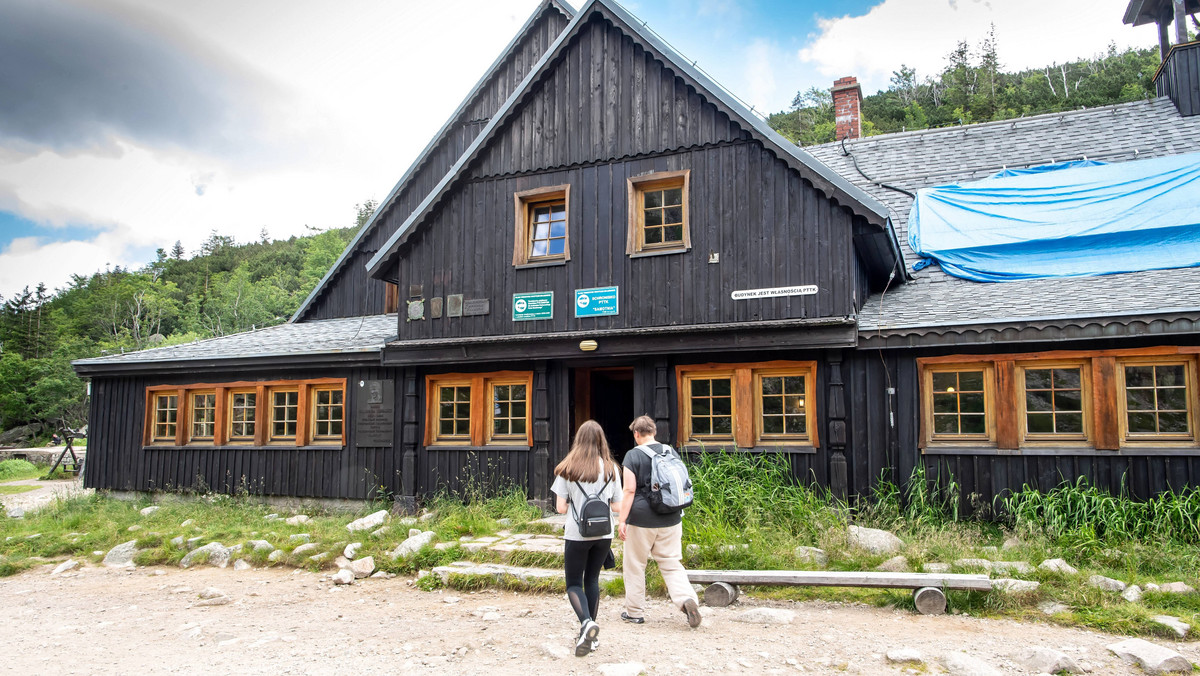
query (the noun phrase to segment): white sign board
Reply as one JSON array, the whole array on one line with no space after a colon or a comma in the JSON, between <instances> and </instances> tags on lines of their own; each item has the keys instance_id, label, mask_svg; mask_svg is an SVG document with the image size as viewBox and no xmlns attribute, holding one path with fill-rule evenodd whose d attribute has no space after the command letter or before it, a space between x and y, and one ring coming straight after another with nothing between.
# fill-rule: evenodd
<instances>
[{"instance_id":1,"label":"white sign board","mask_svg":"<svg viewBox=\"0 0 1200 676\"><path fill-rule=\"evenodd\" d=\"M733 291L731 294L732 300L740 300L803 295L815 295L818 291L817 285L803 285L801 286L795 286L742 290Z\"/></svg>"}]
</instances>

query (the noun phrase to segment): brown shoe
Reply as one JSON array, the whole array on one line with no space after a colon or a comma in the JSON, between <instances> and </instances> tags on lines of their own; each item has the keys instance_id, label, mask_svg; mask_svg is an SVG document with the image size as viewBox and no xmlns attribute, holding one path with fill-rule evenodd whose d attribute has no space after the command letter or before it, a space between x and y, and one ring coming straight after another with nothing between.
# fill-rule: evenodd
<instances>
[{"instance_id":1,"label":"brown shoe","mask_svg":"<svg viewBox=\"0 0 1200 676\"><path fill-rule=\"evenodd\" d=\"M684 602L682 610L686 615L689 626L693 628L700 626L702 619L696 600L689 599Z\"/></svg>"}]
</instances>

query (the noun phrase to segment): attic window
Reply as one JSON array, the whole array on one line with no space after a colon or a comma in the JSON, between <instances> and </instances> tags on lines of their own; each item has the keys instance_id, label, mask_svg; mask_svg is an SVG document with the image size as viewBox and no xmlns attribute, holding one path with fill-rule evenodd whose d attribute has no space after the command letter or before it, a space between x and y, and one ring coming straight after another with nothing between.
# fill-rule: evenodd
<instances>
[{"instance_id":1,"label":"attic window","mask_svg":"<svg viewBox=\"0 0 1200 676\"><path fill-rule=\"evenodd\" d=\"M627 254L675 253L689 250L691 245L688 218L688 204L689 170L653 173L628 179L629 187L629 225L627 241Z\"/></svg>"},{"instance_id":2,"label":"attic window","mask_svg":"<svg viewBox=\"0 0 1200 676\"><path fill-rule=\"evenodd\" d=\"M514 193L515 228L513 266L564 262L570 259L568 219L570 185L557 185Z\"/></svg>"}]
</instances>

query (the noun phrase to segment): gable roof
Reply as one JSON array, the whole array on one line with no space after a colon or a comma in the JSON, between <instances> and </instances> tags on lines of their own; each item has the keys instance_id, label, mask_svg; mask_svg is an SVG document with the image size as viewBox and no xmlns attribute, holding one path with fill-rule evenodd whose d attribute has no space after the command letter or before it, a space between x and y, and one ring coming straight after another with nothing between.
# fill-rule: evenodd
<instances>
[{"instance_id":1,"label":"gable roof","mask_svg":"<svg viewBox=\"0 0 1200 676\"><path fill-rule=\"evenodd\" d=\"M496 74L517 48L526 35L547 11L556 11L568 18L574 18L574 10L558 0L542 0L534 11L445 122L397 182L384 200L379 204L370 218L355 235L338 258L293 315L289 321L298 321L320 295L328 283L342 270L361 242L372 233L403 190L415 177L432 153L454 130L458 121L476 102L485 86Z\"/></svg>"},{"instance_id":2,"label":"gable roof","mask_svg":"<svg viewBox=\"0 0 1200 676\"><path fill-rule=\"evenodd\" d=\"M553 64L593 15L599 13L628 35L636 39L669 69L704 96L787 164L813 183L818 190L847 207L887 235L886 248L892 248L894 240L886 208L868 194L777 133L763 120L748 110L732 95L683 58L613 0L588 0L523 81L509 97L470 146L402 225L367 264L369 275L383 279L398 255L398 249L449 191L457 178L519 110L522 103L536 91L539 83L549 72ZM898 247L890 252L898 257Z\"/></svg>"},{"instance_id":3,"label":"gable roof","mask_svg":"<svg viewBox=\"0 0 1200 676\"><path fill-rule=\"evenodd\" d=\"M1168 98L1157 99L973 125L883 135L812 147L810 152L886 204L891 211L907 261L917 261L907 241L908 216L916 189L983 178L1005 168L1029 167L1071 159L1091 159L1119 162L1200 151L1200 117L1183 118ZM913 344L927 337L929 342L1055 339L1052 336L1110 336L1142 330L1147 322L1160 321L1159 330L1193 332L1200 329L1200 267L1090 277L983 283L953 278L934 265L912 274L912 282L869 297L859 316L860 344Z\"/></svg>"}]
</instances>

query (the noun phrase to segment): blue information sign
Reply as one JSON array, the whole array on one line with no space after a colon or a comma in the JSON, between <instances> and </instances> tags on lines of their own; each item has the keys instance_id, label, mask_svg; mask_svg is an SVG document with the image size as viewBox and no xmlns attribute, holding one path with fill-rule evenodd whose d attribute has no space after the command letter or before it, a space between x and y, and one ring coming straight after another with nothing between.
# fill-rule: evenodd
<instances>
[{"instance_id":1,"label":"blue information sign","mask_svg":"<svg viewBox=\"0 0 1200 676\"><path fill-rule=\"evenodd\" d=\"M579 318L586 317L619 315L618 286L611 286L588 289L576 289L575 294L575 317Z\"/></svg>"}]
</instances>

